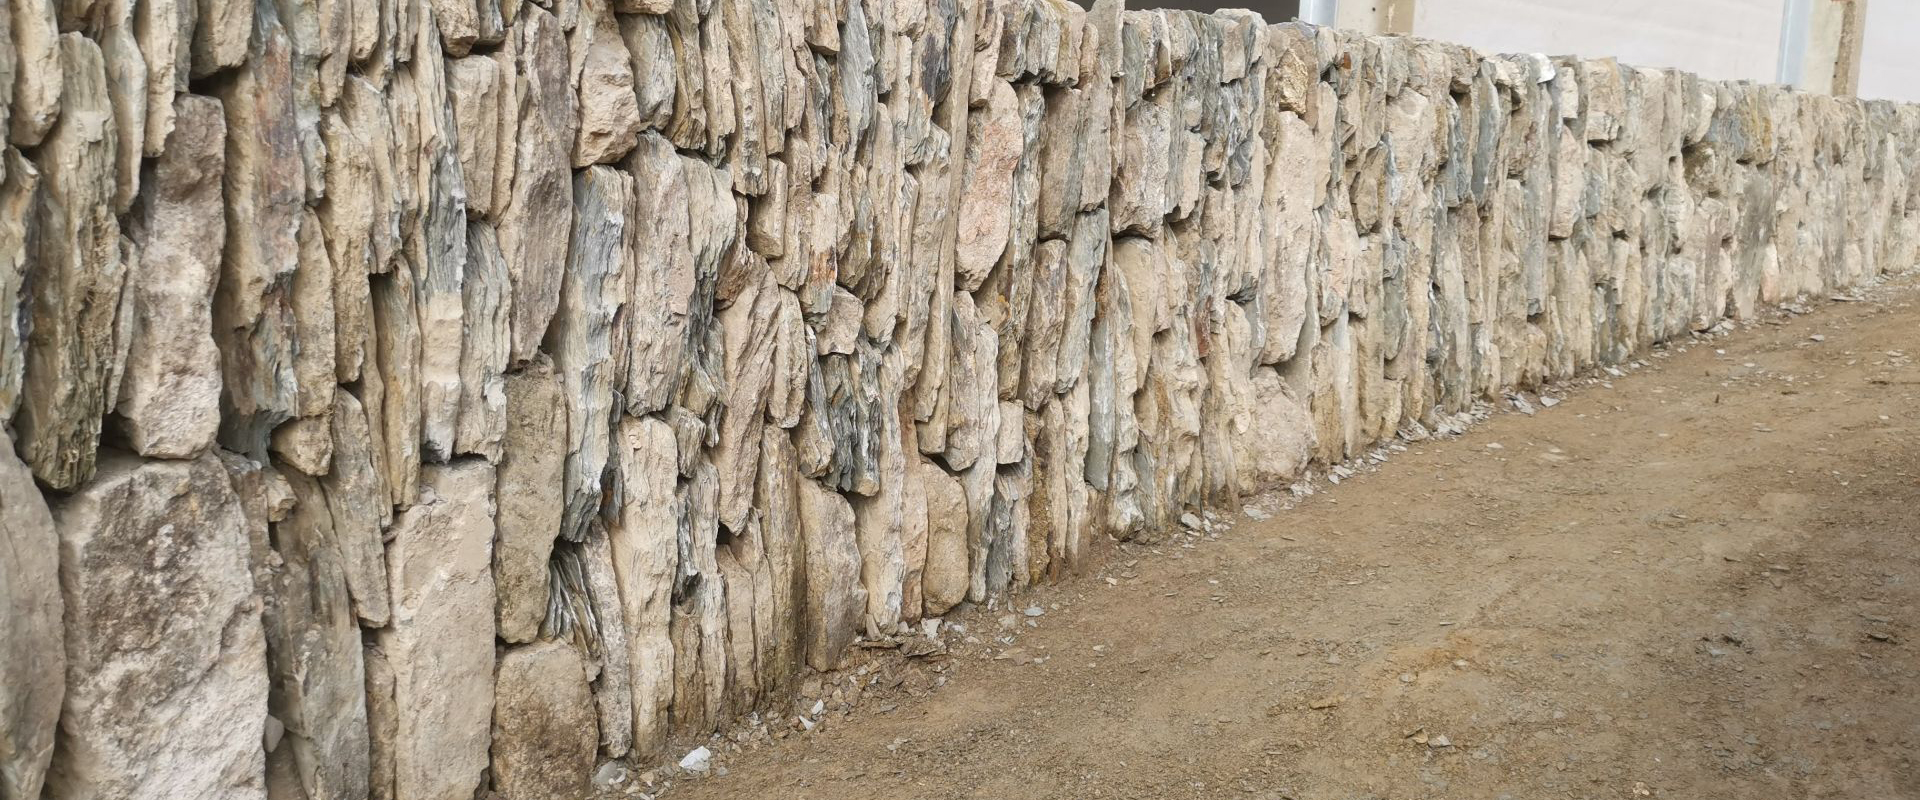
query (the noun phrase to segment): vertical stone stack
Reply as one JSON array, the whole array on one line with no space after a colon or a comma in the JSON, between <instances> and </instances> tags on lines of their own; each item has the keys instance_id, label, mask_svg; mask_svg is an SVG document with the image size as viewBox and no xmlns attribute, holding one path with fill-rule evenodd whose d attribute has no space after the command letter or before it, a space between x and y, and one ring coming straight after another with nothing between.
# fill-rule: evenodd
<instances>
[{"instance_id":1,"label":"vertical stone stack","mask_svg":"<svg viewBox=\"0 0 1920 800\"><path fill-rule=\"evenodd\" d=\"M1095 534L1132 535L1275 485L1509 390L1627 359L1650 344L1913 265L1920 240L1920 111L1587 60L1483 55L1452 45L1266 22L1247 12L1126 11L1118 0L620 0L365 2L13 0L0 16L0 545L0 797L468 798L485 785L508 796L576 795L598 758L656 758L668 741L780 702L801 668L832 669L850 642L1069 573Z\"/></svg>"}]
</instances>

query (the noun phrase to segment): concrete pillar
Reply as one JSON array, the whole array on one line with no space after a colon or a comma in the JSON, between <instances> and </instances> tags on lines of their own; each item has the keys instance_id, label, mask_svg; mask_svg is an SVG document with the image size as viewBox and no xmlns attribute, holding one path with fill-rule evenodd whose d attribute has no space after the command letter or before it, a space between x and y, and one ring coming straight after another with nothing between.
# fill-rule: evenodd
<instances>
[{"instance_id":1,"label":"concrete pillar","mask_svg":"<svg viewBox=\"0 0 1920 800\"><path fill-rule=\"evenodd\" d=\"M1334 24L1340 27L1375 34L1411 34L1413 28L1415 0L1341 0L1336 10Z\"/></svg>"}]
</instances>

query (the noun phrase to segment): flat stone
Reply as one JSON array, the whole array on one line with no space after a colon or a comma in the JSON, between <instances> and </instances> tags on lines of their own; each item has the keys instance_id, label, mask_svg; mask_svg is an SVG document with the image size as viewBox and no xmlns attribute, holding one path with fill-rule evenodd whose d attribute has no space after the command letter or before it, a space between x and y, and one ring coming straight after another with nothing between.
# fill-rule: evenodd
<instances>
[{"instance_id":1,"label":"flat stone","mask_svg":"<svg viewBox=\"0 0 1920 800\"><path fill-rule=\"evenodd\" d=\"M103 63L97 46L77 34L66 34L59 41L59 69L65 74L60 123L54 126L35 153L42 197L36 201L26 284L31 287L27 314L34 335L27 341L21 403L13 422L20 454L47 487L67 491L92 476L103 416L116 404L125 340L117 318L129 265L121 247L121 232L111 210L117 137L111 126Z\"/></svg>"},{"instance_id":2,"label":"flat stone","mask_svg":"<svg viewBox=\"0 0 1920 800\"><path fill-rule=\"evenodd\" d=\"M227 212L225 251L213 306L214 334L223 361L222 443L230 450L246 453L264 452L272 429L298 414L297 333L291 290L295 271L300 265L299 234L305 210L306 174L296 113L291 43L277 23L263 22L260 51L217 91L226 116L227 147L223 189Z\"/></svg>"},{"instance_id":3,"label":"flat stone","mask_svg":"<svg viewBox=\"0 0 1920 800\"><path fill-rule=\"evenodd\" d=\"M562 518L568 408L550 362L542 357L505 377L506 421L501 458L497 469L497 539L492 550L492 570L496 589L499 638L512 643L532 642L546 613L549 600L549 560Z\"/></svg>"},{"instance_id":4,"label":"flat stone","mask_svg":"<svg viewBox=\"0 0 1920 800\"><path fill-rule=\"evenodd\" d=\"M427 465L422 469L420 502L394 516L388 553L393 599L393 624L378 631L376 639L392 672L392 739L386 757L391 759L394 798L471 798L489 764L489 747L494 695L494 588L490 568L490 552L494 538L495 470L480 459L460 459L446 465ZM376 730L373 751L381 753L380 735ZM370 665L369 685L376 682ZM380 778L376 755L375 781Z\"/></svg>"},{"instance_id":5,"label":"flat stone","mask_svg":"<svg viewBox=\"0 0 1920 800\"><path fill-rule=\"evenodd\" d=\"M1022 157L1023 135L1018 101L1012 88L1003 82L997 82L987 97L987 103L975 125L969 126L964 178L968 188L962 195L958 215L956 277L960 289L968 291L978 288L1006 249L1011 223L1010 213L1014 171Z\"/></svg>"},{"instance_id":6,"label":"flat stone","mask_svg":"<svg viewBox=\"0 0 1920 800\"><path fill-rule=\"evenodd\" d=\"M574 168L617 161L633 149L642 125L631 58L613 14L601 6L601 12L581 20L570 35L572 81L577 92L579 121L573 151Z\"/></svg>"},{"instance_id":7,"label":"flat stone","mask_svg":"<svg viewBox=\"0 0 1920 800\"><path fill-rule=\"evenodd\" d=\"M844 651L862 627L866 603L865 590L859 582L860 554L855 535L855 517L846 499L812 481L800 481L798 506L805 557L805 595L801 621L807 664L820 671L836 668Z\"/></svg>"},{"instance_id":8,"label":"flat stone","mask_svg":"<svg viewBox=\"0 0 1920 800\"><path fill-rule=\"evenodd\" d=\"M9 18L14 60L9 74L11 95L6 138L14 146L24 148L39 145L61 115L63 89L66 71L61 65L61 31L56 19L54 0L23 0L17 3L10 3Z\"/></svg>"},{"instance_id":9,"label":"flat stone","mask_svg":"<svg viewBox=\"0 0 1920 800\"><path fill-rule=\"evenodd\" d=\"M67 690L61 714L63 735L77 746L60 748L48 776L48 790L61 798L118 798L141 796L264 798L262 737L268 698L268 674L257 598L249 565L247 521L219 458L207 453L192 461L142 461L117 455L103 461L95 478L56 506L53 515L61 538L61 586L67 617Z\"/></svg>"},{"instance_id":10,"label":"flat stone","mask_svg":"<svg viewBox=\"0 0 1920 800\"><path fill-rule=\"evenodd\" d=\"M969 582L968 511L965 494L960 480L931 462L923 464L921 471L926 489L927 537L927 554L922 581L926 616L940 616L966 598Z\"/></svg>"},{"instance_id":11,"label":"flat stone","mask_svg":"<svg viewBox=\"0 0 1920 800\"><path fill-rule=\"evenodd\" d=\"M707 168L677 154L672 143L655 133L643 134L626 166L636 183L634 216L635 241L647 243L633 257L633 292L628 321L632 355L625 391L627 413L638 415L664 410L680 385L689 336L688 325L696 320L694 304L698 285L690 239L691 233L689 171L703 171Z\"/></svg>"},{"instance_id":12,"label":"flat stone","mask_svg":"<svg viewBox=\"0 0 1920 800\"><path fill-rule=\"evenodd\" d=\"M212 444L220 422L221 366L212 335L211 305L225 231L225 219L219 187L224 164L225 124L218 100L184 94L175 101L175 124L163 154L152 162L148 187L134 229L145 277L131 285L133 315L128 358L117 408L128 443L136 453L152 457L188 458Z\"/></svg>"},{"instance_id":13,"label":"flat stone","mask_svg":"<svg viewBox=\"0 0 1920 800\"><path fill-rule=\"evenodd\" d=\"M494 682L495 698L491 737L492 790L510 798L588 797L596 752L596 722L585 670L580 655L566 642L545 641L507 649L500 658Z\"/></svg>"},{"instance_id":14,"label":"flat stone","mask_svg":"<svg viewBox=\"0 0 1920 800\"><path fill-rule=\"evenodd\" d=\"M0 788L10 797L39 797L52 756L66 679L62 597L56 576L59 568L59 540L54 521L27 467L14 454L11 440L0 431L0 497L0 544L10 556L0 567Z\"/></svg>"},{"instance_id":15,"label":"flat stone","mask_svg":"<svg viewBox=\"0 0 1920 800\"><path fill-rule=\"evenodd\" d=\"M666 742L675 658L669 632L674 586L679 569L678 528L674 489L677 482L676 444L670 426L654 417L622 418L615 438L615 465L620 481L620 501L607 532L612 552L612 566L622 588L619 601L627 638L633 720L632 745L641 754L656 754Z\"/></svg>"},{"instance_id":16,"label":"flat stone","mask_svg":"<svg viewBox=\"0 0 1920 800\"><path fill-rule=\"evenodd\" d=\"M391 608L383 532L392 515L392 510L364 404L350 392L338 388L330 419L334 452L330 471L321 479L332 519L333 531L355 615L368 627L384 627L390 619Z\"/></svg>"},{"instance_id":17,"label":"flat stone","mask_svg":"<svg viewBox=\"0 0 1920 800\"><path fill-rule=\"evenodd\" d=\"M501 250L508 265L512 289L510 309L512 323L511 362L518 364L530 360L539 348L557 307L567 256L568 239L553 232L570 228L573 209L571 155L577 122L573 93L570 88L566 43L557 20L542 8L525 6L514 24L515 81L524 81L511 189L499 211L498 231Z\"/></svg>"},{"instance_id":18,"label":"flat stone","mask_svg":"<svg viewBox=\"0 0 1920 800\"><path fill-rule=\"evenodd\" d=\"M4 167L4 175L0 175L0 419L11 419L18 407L23 386L26 342L24 334L31 313L23 293L30 253L27 238L34 212L33 201L41 179L38 170L15 150L7 147L0 155L0 167Z\"/></svg>"},{"instance_id":19,"label":"flat stone","mask_svg":"<svg viewBox=\"0 0 1920 800\"><path fill-rule=\"evenodd\" d=\"M497 236L486 222L469 222L467 252L468 260L462 285L462 318L466 334L462 337L458 384L460 388L458 419L455 431L455 453L481 455L496 463L500 461L507 411L506 380L504 376L510 357L510 273L499 247Z\"/></svg>"},{"instance_id":20,"label":"flat stone","mask_svg":"<svg viewBox=\"0 0 1920 800\"><path fill-rule=\"evenodd\" d=\"M285 476L296 503L286 517L273 525L272 543L279 567L271 571L263 617L268 656L267 668L272 687L267 711L284 726L284 739L267 754L269 763L286 760L307 797L365 795L369 765L364 666L360 629L349 597L345 560L322 485L312 478L293 471Z\"/></svg>"},{"instance_id":21,"label":"flat stone","mask_svg":"<svg viewBox=\"0 0 1920 800\"><path fill-rule=\"evenodd\" d=\"M624 341L614 325L626 300L627 263L635 232L626 215L633 193L632 177L608 167L594 167L581 172L575 183L576 205L567 270L550 340L555 370L560 377L569 406L568 442L560 535L575 542L584 535L587 519L599 512L602 474L607 461L619 374L613 355L616 342Z\"/></svg>"}]
</instances>

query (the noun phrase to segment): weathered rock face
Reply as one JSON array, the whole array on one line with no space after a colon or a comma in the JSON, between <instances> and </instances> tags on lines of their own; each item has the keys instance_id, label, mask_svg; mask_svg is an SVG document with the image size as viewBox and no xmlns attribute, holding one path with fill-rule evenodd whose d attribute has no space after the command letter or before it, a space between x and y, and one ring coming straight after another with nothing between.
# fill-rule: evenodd
<instances>
[{"instance_id":1,"label":"weathered rock face","mask_svg":"<svg viewBox=\"0 0 1920 800\"><path fill-rule=\"evenodd\" d=\"M0 566L0 789L8 797L39 797L53 753L55 729L65 688L65 655L63 643L63 606L58 578L59 538L50 512L33 483L31 472L13 453L10 440L0 434L0 487L0 550L8 556Z\"/></svg>"},{"instance_id":2,"label":"weathered rock face","mask_svg":"<svg viewBox=\"0 0 1920 800\"><path fill-rule=\"evenodd\" d=\"M212 335L211 304L226 232L221 190L226 132L219 101L184 94L175 100L175 121L162 156L153 160L150 179L132 231L140 256L139 279L130 282L129 354L117 406L132 450L150 457L185 458L211 445L219 427L221 379L219 356Z\"/></svg>"},{"instance_id":3,"label":"weathered rock face","mask_svg":"<svg viewBox=\"0 0 1920 800\"><path fill-rule=\"evenodd\" d=\"M495 601L490 552L495 535L495 470L481 460L465 459L446 465L429 465L422 470L420 503L395 516L388 551L393 607L393 622L377 636L393 675L391 702L397 724L390 745L394 798L471 798L488 764L494 675Z\"/></svg>"},{"instance_id":4,"label":"weathered rock face","mask_svg":"<svg viewBox=\"0 0 1920 800\"><path fill-rule=\"evenodd\" d=\"M855 536L853 511L844 498L812 481L800 482L798 514L802 530L803 611L807 626L804 638L807 664L818 670L835 669L842 654L862 625L867 594L860 582L860 557Z\"/></svg>"},{"instance_id":5,"label":"weathered rock face","mask_svg":"<svg viewBox=\"0 0 1920 800\"><path fill-rule=\"evenodd\" d=\"M597 744L592 699L582 658L570 645L553 640L509 649L500 658L496 675L491 745L492 790L508 798L565 798L590 796Z\"/></svg>"},{"instance_id":6,"label":"weathered rock face","mask_svg":"<svg viewBox=\"0 0 1920 800\"><path fill-rule=\"evenodd\" d=\"M647 760L742 713L781 711L800 669L833 667L852 643L1069 574L1097 536L1127 537L1304 477L1507 392L1628 359L1648 345L1913 266L1920 251L1920 111L1578 59L1485 55L1439 43L1264 22L1245 12L1126 11L1120 2L655 0L245 3L228 0L9 0L0 11L0 424L0 547L0 798L54 796L447 798L576 796L596 759Z\"/></svg>"},{"instance_id":7,"label":"weathered rock face","mask_svg":"<svg viewBox=\"0 0 1920 800\"><path fill-rule=\"evenodd\" d=\"M268 676L259 605L250 570L247 521L221 462L210 453L192 461L140 461L121 456L107 459L92 480L53 509L60 540L60 584L65 606L67 679L60 744L47 779L54 796L82 798L163 797L264 797L262 737L266 724Z\"/></svg>"},{"instance_id":8,"label":"weathered rock face","mask_svg":"<svg viewBox=\"0 0 1920 800\"><path fill-rule=\"evenodd\" d=\"M276 690L269 696L269 711L286 730L278 746L268 754L269 762L286 760L306 797L362 796L367 790L369 764L364 672L360 629L350 600L345 559L334 517L319 481L295 471L284 472L295 503L287 517L273 525L272 543L277 564L267 589L264 615L269 668Z\"/></svg>"},{"instance_id":9,"label":"weathered rock face","mask_svg":"<svg viewBox=\"0 0 1920 800\"><path fill-rule=\"evenodd\" d=\"M63 75L58 119L36 152L40 198L34 203L25 280L30 328L20 405L14 424L19 452L41 482L55 489L72 489L93 475L102 418L115 402L125 341L119 314L128 265L112 203L117 146L104 67L98 46L78 34L60 35L57 61L34 68L56 70Z\"/></svg>"},{"instance_id":10,"label":"weathered rock face","mask_svg":"<svg viewBox=\"0 0 1920 800\"><path fill-rule=\"evenodd\" d=\"M549 559L560 528L568 414L561 388L550 364L543 359L506 378L506 421L502 458L497 469L497 533L493 551L493 576L496 588L498 632L503 641L531 642L547 612L549 593Z\"/></svg>"}]
</instances>

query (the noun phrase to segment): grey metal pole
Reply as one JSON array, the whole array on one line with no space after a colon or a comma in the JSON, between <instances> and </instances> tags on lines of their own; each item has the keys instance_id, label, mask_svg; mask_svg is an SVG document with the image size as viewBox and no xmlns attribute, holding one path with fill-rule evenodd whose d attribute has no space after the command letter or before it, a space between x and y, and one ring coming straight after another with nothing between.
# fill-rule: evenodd
<instances>
[{"instance_id":1,"label":"grey metal pole","mask_svg":"<svg viewBox=\"0 0 1920 800\"><path fill-rule=\"evenodd\" d=\"M1805 78L1805 63L1811 15L1811 0L1784 0L1776 79L1777 83L1800 88Z\"/></svg>"},{"instance_id":2,"label":"grey metal pole","mask_svg":"<svg viewBox=\"0 0 1920 800\"><path fill-rule=\"evenodd\" d=\"M1299 17L1302 21L1321 26L1331 26L1335 24L1337 5L1338 0L1301 0L1299 13Z\"/></svg>"}]
</instances>

